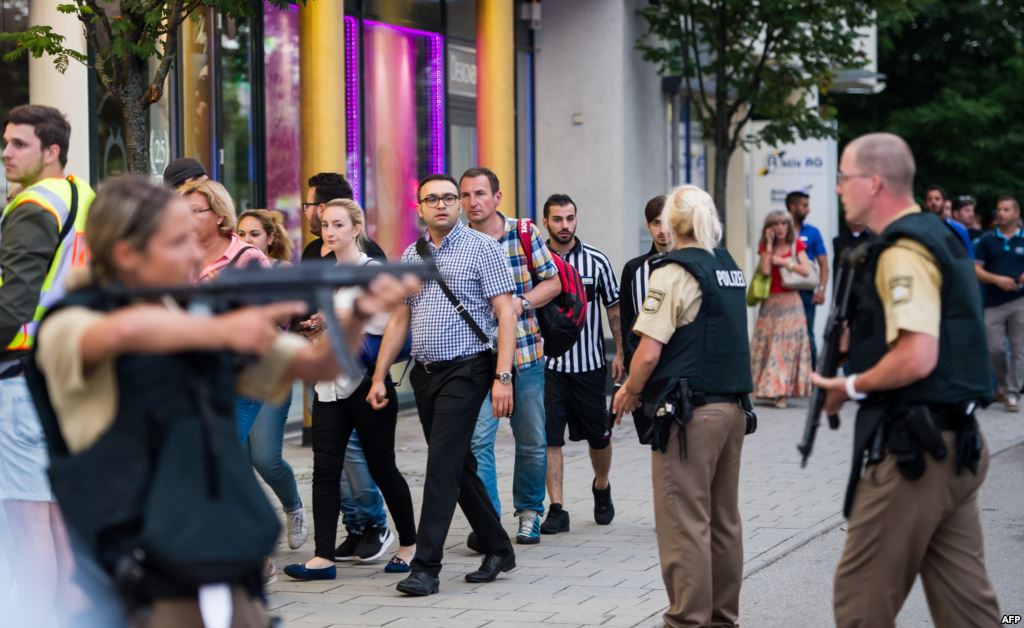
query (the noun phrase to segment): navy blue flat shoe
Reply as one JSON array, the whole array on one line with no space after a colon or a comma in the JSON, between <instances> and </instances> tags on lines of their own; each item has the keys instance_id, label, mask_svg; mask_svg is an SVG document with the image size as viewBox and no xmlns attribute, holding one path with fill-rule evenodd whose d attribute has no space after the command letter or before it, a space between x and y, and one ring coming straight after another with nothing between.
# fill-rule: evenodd
<instances>
[{"instance_id":1,"label":"navy blue flat shoe","mask_svg":"<svg viewBox=\"0 0 1024 628\"><path fill-rule=\"evenodd\" d=\"M406 562L395 555L385 567L384 570L387 573L409 573L411 569L410 565Z\"/></svg>"},{"instance_id":2,"label":"navy blue flat shoe","mask_svg":"<svg viewBox=\"0 0 1024 628\"><path fill-rule=\"evenodd\" d=\"M307 568L303 563L287 565L283 568L283 572L294 579L306 581L315 580L331 580L336 579L336 566L332 565L324 568L315 569Z\"/></svg>"}]
</instances>

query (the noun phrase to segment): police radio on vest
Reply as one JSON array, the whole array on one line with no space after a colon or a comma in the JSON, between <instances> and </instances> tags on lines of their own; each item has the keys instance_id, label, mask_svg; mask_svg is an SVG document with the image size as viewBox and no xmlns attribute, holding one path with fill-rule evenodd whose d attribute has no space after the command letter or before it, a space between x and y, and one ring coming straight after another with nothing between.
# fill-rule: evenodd
<instances>
[{"instance_id":1,"label":"police radio on vest","mask_svg":"<svg viewBox=\"0 0 1024 628\"><path fill-rule=\"evenodd\" d=\"M736 270L731 271L725 270L716 270L715 272L717 281L720 287L730 288L731 287L746 287L745 278L742 271Z\"/></svg>"}]
</instances>

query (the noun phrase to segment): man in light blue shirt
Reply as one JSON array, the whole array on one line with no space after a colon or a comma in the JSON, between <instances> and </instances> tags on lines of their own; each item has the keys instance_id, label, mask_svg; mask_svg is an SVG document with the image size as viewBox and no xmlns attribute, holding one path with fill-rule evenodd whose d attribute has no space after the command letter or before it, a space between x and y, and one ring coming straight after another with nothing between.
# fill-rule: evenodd
<instances>
[{"instance_id":1,"label":"man in light blue shirt","mask_svg":"<svg viewBox=\"0 0 1024 628\"><path fill-rule=\"evenodd\" d=\"M809 259L817 262L819 269L819 284L814 290L799 291L804 308L812 359L812 367L816 369L816 360L817 356L814 332L814 324L816 307L824 302L829 273L829 267L826 248L820 232L817 228L804 222L810 211L809 204L809 195L802 191L793 191L786 196L786 206L793 218L797 231L798 236L806 247L806 252Z\"/></svg>"}]
</instances>

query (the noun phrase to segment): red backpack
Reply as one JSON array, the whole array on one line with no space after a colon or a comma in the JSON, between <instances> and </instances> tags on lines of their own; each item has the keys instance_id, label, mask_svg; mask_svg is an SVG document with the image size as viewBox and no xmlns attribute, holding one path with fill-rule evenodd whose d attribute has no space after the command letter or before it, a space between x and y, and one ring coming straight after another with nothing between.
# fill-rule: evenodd
<instances>
[{"instance_id":1,"label":"red backpack","mask_svg":"<svg viewBox=\"0 0 1024 628\"><path fill-rule=\"evenodd\" d=\"M544 355L553 358L559 357L566 353L578 340L585 324L587 300L583 283L577 270L552 251L552 258L557 269L562 291L553 301L537 309L538 320L543 343ZM531 220L521 219L517 221L519 239L527 258L528 267L532 278L534 274Z\"/></svg>"}]
</instances>

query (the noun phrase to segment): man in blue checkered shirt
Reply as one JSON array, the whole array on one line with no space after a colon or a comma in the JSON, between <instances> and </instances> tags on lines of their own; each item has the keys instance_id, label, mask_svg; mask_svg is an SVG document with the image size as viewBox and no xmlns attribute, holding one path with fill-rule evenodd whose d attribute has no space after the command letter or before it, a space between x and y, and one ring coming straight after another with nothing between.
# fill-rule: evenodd
<instances>
[{"instance_id":1,"label":"man in blue checkered shirt","mask_svg":"<svg viewBox=\"0 0 1024 628\"><path fill-rule=\"evenodd\" d=\"M545 379L543 345L535 309L548 303L562 291L557 269L537 227L530 224L532 263L528 259L519 236L518 221L497 211L502 196L497 175L487 168L471 168L460 177L462 204L472 228L496 240L506 254L515 284L513 304L517 317L517 345L515 361L514 411L509 421L515 441L513 496L515 514L519 520L516 543L535 544L540 541L540 529L545 500L546 444L544 401L544 383ZM489 396L480 409L472 443L472 451L478 462L478 472L499 515L501 510L497 486L494 447L499 421L494 417ZM472 534L468 544L471 549L481 551Z\"/></svg>"},{"instance_id":2,"label":"man in blue checkered shirt","mask_svg":"<svg viewBox=\"0 0 1024 628\"><path fill-rule=\"evenodd\" d=\"M419 416L429 448L416 549L409 576L396 587L406 595L425 596L438 592L444 545L456 504L460 504L485 554L480 569L464 576L468 583L490 582L515 566L514 550L477 471L477 461L469 450L477 413L489 390L495 415L506 416L513 412L512 370L515 347L515 315L512 299L515 287L502 250L492 238L468 228L460 220L458 185L450 175L435 174L425 177L418 187L419 215L428 227L418 247L434 260L458 307L445 295L438 281L426 284L421 292L394 311L384 334L367 400L376 409L387 404L386 376L412 326L412 355L416 364L410 376ZM422 256L414 243L402 255L402 262L419 262Z\"/></svg>"}]
</instances>

